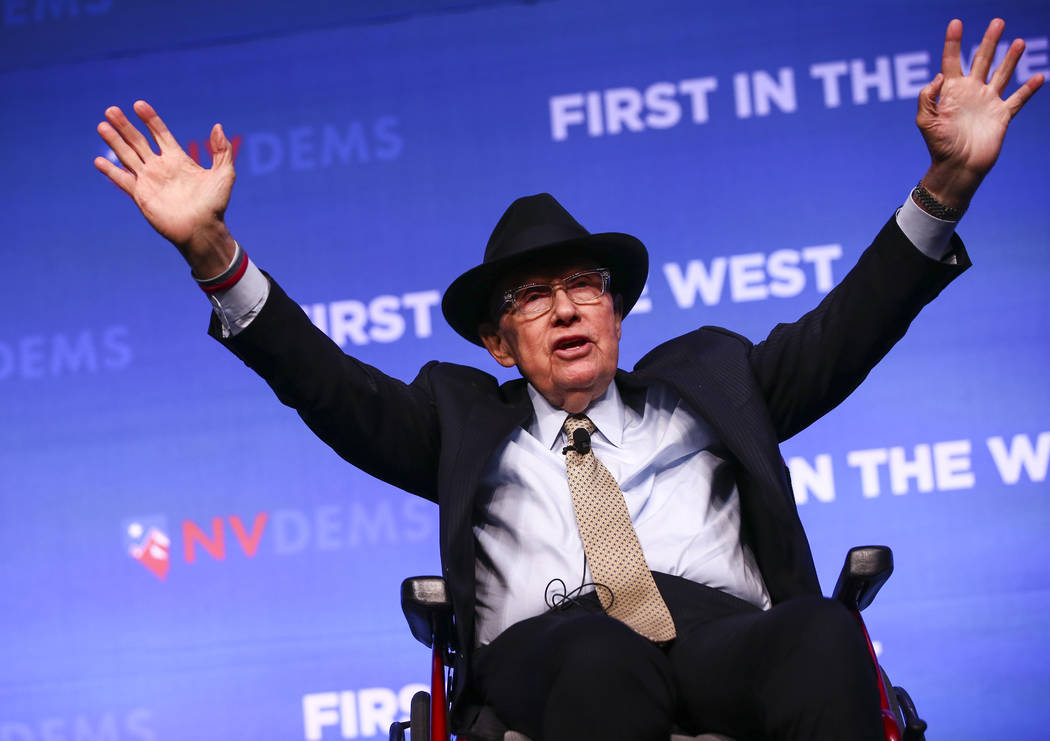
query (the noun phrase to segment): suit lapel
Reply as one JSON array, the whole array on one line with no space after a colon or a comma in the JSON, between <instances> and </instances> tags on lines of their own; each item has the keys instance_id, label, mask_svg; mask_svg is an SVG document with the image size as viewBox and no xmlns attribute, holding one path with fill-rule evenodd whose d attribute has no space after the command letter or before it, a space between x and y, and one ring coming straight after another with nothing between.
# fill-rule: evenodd
<instances>
[{"instance_id":1,"label":"suit lapel","mask_svg":"<svg viewBox=\"0 0 1050 741\"><path fill-rule=\"evenodd\" d=\"M732 385L727 385L722 377L730 375L701 357L686 365L679 363L660 364L618 377L622 388L643 387L654 380L670 385L683 400L711 426L722 444L745 469L772 482L779 479L779 465L770 467L770 451L778 449L776 441L767 434L768 422L762 405L753 403L754 391L734 376ZM772 456L779 463L779 453Z\"/></svg>"}]
</instances>

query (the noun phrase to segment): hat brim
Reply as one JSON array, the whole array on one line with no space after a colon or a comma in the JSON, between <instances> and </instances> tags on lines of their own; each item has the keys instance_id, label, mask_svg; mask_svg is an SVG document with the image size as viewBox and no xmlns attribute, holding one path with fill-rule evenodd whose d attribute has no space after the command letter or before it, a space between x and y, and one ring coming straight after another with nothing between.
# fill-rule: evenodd
<instances>
[{"instance_id":1,"label":"hat brim","mask_svg":"<svg viewBox=\"0 0 1050 741\"><path fill-rule=\"evenodd\" d=\"M442 301L442 311L449 325L460 335L476 345L483 346L479 331L480 325L492 321L491 310L492 297L497 281L508 272L523 264L554 257L563 258L567 256L593 259L602 267L610 271L611 279L610 292L622 297L624 317L630 312L644 288L648 272L648 253L641 241L631 235L612 232L591 235L544 245L497 260L479 265L456 278L446 291Z\"/></svg>"}]
</instances>

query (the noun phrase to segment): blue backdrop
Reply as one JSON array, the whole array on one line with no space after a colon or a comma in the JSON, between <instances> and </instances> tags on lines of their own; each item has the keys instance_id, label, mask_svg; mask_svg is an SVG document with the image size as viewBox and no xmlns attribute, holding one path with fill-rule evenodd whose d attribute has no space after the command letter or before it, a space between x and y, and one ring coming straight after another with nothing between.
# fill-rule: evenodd
<instances>
[{"instance_id":1,"label":"blue backdrop","mask_svg":"<svg viewBox=\"0 0 1050 741\"><path fill-rule=\"evenodd\" d=\"M962 17L966 58L995 14L1029 44L1017 78L1049 70L1050 7L1039 2L813 3L575 2L180 2L113 0L0 0L0 136L4 289L0 301L0 741L380 738L426 673L427 659L403 626L396 595L401 577L438 570L436 509L352 469L330 452L246 369L203 333L209 309L181 260L90 163L108 150L94 132L105 106L148 98L186 148L207 163L206 134L220 120L235 143L238 177L227 222L241 243L350 352L402 379L433 358L474 364L510 377L445 325L437 305L444 286L478 260L492 225L515 196L551 191L592 231L629 231L648 244L653 262L646 295L626 323L622 362L627 368L657 342L703 324L723 324L755 339L811 307L841 277L927 167L925 148L913 125L916 91L936 73L946 21ZM1012 124L1004 152L959 228L976 265L921 315L910 333L848 402L784 446L825 588L830 588L847 546L882 541L895 548L897 572L867 617L887 668L912 691L935 739L1045 738L1050 721L1050 575L1048 323L1050 94L1043 90Z\"/></svg>"}]
</instances>

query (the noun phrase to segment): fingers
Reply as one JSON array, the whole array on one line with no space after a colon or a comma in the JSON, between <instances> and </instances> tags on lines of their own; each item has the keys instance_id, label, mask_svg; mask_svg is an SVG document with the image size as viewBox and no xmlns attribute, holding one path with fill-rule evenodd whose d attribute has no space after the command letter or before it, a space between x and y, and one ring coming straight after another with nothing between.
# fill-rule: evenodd
<instances>
[{"instance_id":1,"label":"fingers","mask_svg":"<svg viewBox=\"0 0 1050 741\"><path fill-rule=\"evenodd\" d=\"M135 150L131 148L120 134L114 128L110 123L105 121L98 124L97 130L101 137L110 147L124 166L131 171L137 170L142 165L142 160Z\"/></svg>"},{"instance_id":2,"label":"fingers","mask_svg":"<svg viewBox=\"0 0 1050 741\"><path fill-rule=\"evenodd\" d=\"M916 123L921 131L925 132L932 121L936 120L937 110L937 100L946 78L939 72L920 92L918 98L918 109L916 117Z\"/></svg>"},{"instance_id":3,"label":"fingers","mask_svg":"<svg viewBox=\"0 0 1050 741\"><path fill-rule=\"evenodd\" d=\"M1000 18L995 18L990 23L975 54L971 65L970 76L980 80L983 82L987 81L989 69L994 58L997 45L1006 23Z\"/></svg>"},{"instance_id":4,"label":"fingers","mask_svg":"<svg viewBox=\"0 0 1050 741\"><path fill-rule=\"evenodd\" d=\"M133 126L119 107L111 106L105 110L106 119L127 145L137 156L139 160L144 161L154 155L148 142L141 132ZM121 160L127 167L134 163L125 160L121 155ZM120 156L115 147L114 151Z\"/></svg>"},{"instance_id":5,"label":"fingers","mask_svg":"<svg viewBox=\"0 0 1050 741\"><path fill-rule=\"evenodd\" d=\"M920 116L924 114L933 115L936 109L936 102L945 81L945 77L943 73L939 73L920 91L918 103Z\"/></svg>"},{"instance_id":6,"label":"fingers","mask_svg":"<svg viewBox=\"0 0 1050 741\"><path fill-rule=\"evenodd\" d=\"M974 52L969 77L991 87L998 96L1002 96L1025 49L1025 42L1021 39L1015 39L1008 48L1001 62L989 78L989 71L996 55L998 45L1006 23L1000 18L995 18L989 24L978 48ZM945 79L961 75L961 64L960 49L962 33L962 22L954 18L949 24L946 34L942 63L943 77L934 79L919 95L919 118L934 112L938 95ZM1042 74L1036 74L1004 101L1011 116L1015 115L1042 85L1045 79Z\"/></svg>"},{"instance_id":7,"label":"fingers","mask_svg":"<svg viewBox=\"0 0 1050 741\"><path fill-rule=\"evenodd\" d=\"M962 33L962 22L958 19L954 19L949 23L946 33L942 59L941 71L947 77L956 77L962 75L960 54Z\"/></svg>"},{"instance_id":8,"label":"fingers","mask_svg":"<svg viewBox=\"0 0 1050 741\"><path fill-rule=\"evenodd\" d=\"M994 72L988 84L1000 95L1004 91L1025 48L1025 42L1020 39L1015 39L1008 49L1006 54L998 67Z\"/></svg>"},{"instance_id":9,"label":"fingers","mask_svg":"<svg viewBox=\"0 0 1050 741\"><path fill-rule=\"evenodd\" d=\"M125 192L131 195L136 180L135 176L131 173L118 167L106 158L100 156L95 158L94 163L95 167Z\"/></svg>"},{"instance_id":10,"label":"fingers","mask_svg":"<svg viewBox=\"0 0 1050 741\"><path fill-rule=\"evenodd\" d=\"M1044 74L1037 74L1031 78L1008 98L1006 99L1005 103L1012 117L1017 114L1024 105L1042 85L1045 79Z\"/></svg>"},{"instance_id":11,"label":"fingers","mask_svg":"<svg viewBox=\"0 0 1050 741\"><path fill-rule=\"evenodd\" d=\"M221 124L217 123L213 126L210 136L210 147L212 158L212 169L222 168L232 164L232 147L222 128Z\"/></svg>"},{"instance_id":12,"label":"fingers","mask_svg":"<svg viewBox=\"0 0 1050 741\"><path fill-rule=\"evenodd\" d=\"M161 153L174 149L181 149L177 142L155 110L145 100L138 100L133 105L133 109L146 126L157 143Z\"/></svg>"}]
</instances>

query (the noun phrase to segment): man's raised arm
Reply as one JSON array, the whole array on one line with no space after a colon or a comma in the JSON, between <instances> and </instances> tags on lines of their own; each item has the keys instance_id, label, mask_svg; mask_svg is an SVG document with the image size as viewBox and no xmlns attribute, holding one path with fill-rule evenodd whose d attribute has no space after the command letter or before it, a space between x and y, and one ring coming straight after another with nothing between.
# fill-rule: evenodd
<instances>
[{"instance_id":1,"label":"man's raised arm","mask_svg":"<svg viewBox=\"0 0 1050 741\"><path fill-rule=\"evenodd\" d=\"M213 127L210 140L213 161L210 169L201 168L181 148L151 105L138 100L133 108L155 140L159 155L118 107L109 107L97 130L122 163L123 169L102 157L96 158L95 166L133 199L150 224L178 248L217 310L211 332L269 384L283 403L297 410L314 432L346 459L371 474L405 490L434 499L438 458L438 424L425 373L414 384L406 384L350 357L311 323L304 312L276 286L271 290L270 283L254 266L232 271L235 254L240 265L250 265L223 223L235 176L231 145L218 123ZM270 312L260 311L264 301Z\"/></svg>"},{"instance_id":2,"label":"man's raised arm","mask_svg":"<svg viewBox=\"0 0 1050 741\"><path fill-rule=\"evenodd\" d=\"M219 124L215 124L210 135L212 165L210 169L203 169L185 153L154 109L143 100L134 103L133 108L156 142L159 153L154 152L148 140L127 118L120 108L111 105L105 112L106 120L98 124L98 132L123 165L123 169L102 157L95 158L94 165L133 199L149 223L163 236L176 246L198 279L207 279L222 274L230 264L236 251L235 242L226 227L224 218L235 177L231 144Z\"/></svg>"},{"instance_id":3,"label":"man's raised arm","mask_svg":"<svg viewBox=\"0 0 1050 741\"><path fill-rule=\"evenodd\" d=\"M941 72L920 92L916 122L928 148L932 161L918 188L839 285L797 323L780 325L751 352L752 365L782 440L792 436L843 400L904 333L921 308L969 264L959 240L951 235L982 180L998 159L1009 122L1045 81L1042 74L1035 75L1004 100L1003 95L1025 46L1021 39L1014 40L1000 65L988 76L1005 23L1000 19L991 20L967 75L963 75L960 54L962 23L957 18L947 25Z\"/></svg>"}]
</instances>

